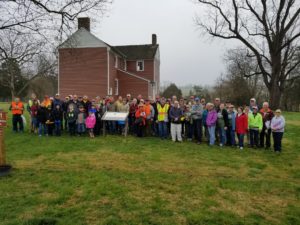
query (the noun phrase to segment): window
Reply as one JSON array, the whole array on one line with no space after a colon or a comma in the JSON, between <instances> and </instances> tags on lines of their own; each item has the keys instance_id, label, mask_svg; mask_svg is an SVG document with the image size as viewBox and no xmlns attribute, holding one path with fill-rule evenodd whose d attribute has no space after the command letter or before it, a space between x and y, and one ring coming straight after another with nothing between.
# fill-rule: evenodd
<instances>
[{"instance_id":1,"label":"window","mask_svg":"<svg viewBox=\"0 0 300 225\"><path fill-rule=\"evenodd\" d=\"M119 86L118 79L115 79L115 95L119 95Z\"/></svg>"},{"instance_id":2,"label":"window","mask_svg":"<svg viewBox=\"0 0 300 225\"><path fill-rule=\"evenodd\" d=\"M140 61L137 61L136 65L137 67L137 71L144 71L144 61L142 60L138 60Z\"/></svg>"}]
</instances>

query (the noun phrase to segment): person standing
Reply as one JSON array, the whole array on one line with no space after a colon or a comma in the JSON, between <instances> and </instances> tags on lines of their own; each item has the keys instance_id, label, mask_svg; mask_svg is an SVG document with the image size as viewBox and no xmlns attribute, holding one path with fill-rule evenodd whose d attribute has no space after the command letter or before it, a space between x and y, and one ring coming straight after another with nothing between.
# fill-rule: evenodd
<instances>
[{"instance_id":1,"label":"person standing","mask_svg":"<svg viewBox=\"0 0 300 225\"><path fill-rule=\"evenodd\" d=\"M85 129L85 125L86 113L83 105L80 105L79 107L79 111L77 115L77 121L76 119L77 128L77 132L78 136L80 136L84 134L86 130Z\"/></svg>"},{"instance_id":2,"label":"person standing","mask_svg":"<svg viewBox=\"0 0 300 225\"><path fill-rule=\"evenodd\" d=\"M135 114L138 109L137 99L135 97L130 104L129 109L128 124L129 122L129 132L134 134L136 133L135 118Z\"/></svg>"},{"instance_id":3,"label":"person standing","mask_svg":"<svg viewBox=\"0 0 300 225\"><path fill-rule=\"evenodd\" d=\"M56 103L55 108L53 111L54 121L54 132L56 136L61 136L61 135L62 125L61 127L63 120L63 111L61 107L61 105L57 104Z\"/></svg>"},{"instance_id":4,"label":"person standing","mask_svg":"<svg viewBox=\"0 0 300 225\"><path fill-rule=\"evenodd\" d=\"M193 124L191 113L191 109L190 105L186 105L186 108L184 112L184 116L185 120L184 119L185 125L185 137L186 137L188 141L192 141L193 136L192 131L192 122Z\"/></svg>"},{"instance_id":5,"label":"person standing","mask_svg":"<svg viewBox=\"0 0 300 225\"><path fill-rule=\"evenodd\" d=\"M209 145L212 146L215 144L215 133L217 118L217 113L215 109L213 104L211 103L207 103L208 111L206 122L208 128L209 134Z\"/></svg>"},{"instance_id":6,"label":"person standing","mask_svg":"<svg viewBox=\"0 0 300 225\"><path fill-rule=\"evenodd\" d=\"M171 133L172 141L175 142L176 142L177 139L180 142L182 142L182 137L181 133L182 129L181 119L183 115L183 111L182 110L179 106L179 102L176 100L175 99L174 104L171 108L169 112L169 116L171 121Z\"/></svg>"},{"instance_id":7,"label":"person standing","mask_svg":"<svg viewBox=\"0 0 300 225\"><path fill-rule=\"evenodd\" d=\"M37 111L37 106L41 104L40 103L38 99L37 98L36 94L32 93L27 105L27 111L29 112L30 116L30 129L31 133L36 132L36 118L34 117L37 115L33 113Z\"/></svg>"},{"instance_id":8,"label":"person standing","mask_svg":"<svg viewBox=\"0 0 300 225\"><path fill-rule=\"evenodd\" d=\"M68 122L69 135L74 136L76 132L76 126L77 114L77 110L76 112L73 104L70 104L69 106L69 110L68 110L66 118Z\"/></svg>"},{"instance_id":9,"label":"person standing","mask_svg":"<svg viewBox=\"0 0 300 225\"><path fill-rule=\"evenodd\" d=\"M260 133L260 147L262 148L269 149L271 146L271 126L270 126L272 118L274 117L273 111L269 108L269 103L264 101L262 109L260 111L261 116L262 114L263 122L263 127L261 132Z\"/></svg>"},{"instance_id":10,"label":"person standing","mask_svg":"<svg viewBox=\"0 0 300 225\"><path fill-rule=\"evenodd\" d=\"M88 116L85 121L85 124L88 131L90 137L92 138L96 137L94 135L94 128L96 123L96 119L95 114L93 111L94 110L90 110L88 114Z\"/></svg>"},{"instance_id":11,"label":"person standing","mask_svg":"<svg viewBox=\"0 0 300 225\"><path fill-rule=\"evenodd\" d=\"M9 110L13 111L12 112L13 118L12 116L13 130L15 132L19 132L17 131L23 132L24 130L24 126L22 117L24 110L24 106L20 99L21 98L16 97L14 101L12 101Z\"/></svg>"},{"instance_id":12,"label":"person standing","mask_svg":"<svg viewBox=\"0 0 300 225\"><path fill-rule=\"evenodd\" d=\"M193 134L195 135L195 139L197 142L197 144L200 144L202 140L202 122L203 106L201 103L199 98L198 97L195 99L195 103L192 107L191 111L193 123Z\"/></svg>"},{"instance_id":13,"label":"person standing","mask_svg":"<svg viewBox=\"0 0 300 225\"><path fill-rule=\"evenodd\" d=\"M144 104L141 103L138 105L138 109L135 114L135 121L136 131L137 137L143 137L144 135L143 133L145 125L146 125L146 114L144 108Z\"/></svg>"},{"instance_id":14,"label":"person standing","mask_svg":"<svg viewBox=\"0 0 300 225\"><path fill-rule=\"evenodd\" d=\"M47 109L42 102L41 104L38 108L37 113L38 131L39 137L40 137L44 134L46 136L48 135L47 124L46 126L47 116Z\"/></svg>"},{"instance_id":15,"label":"person standing","mask_svg":"<svg viewBox=\"0 0 300 225\"><path fill-rule=\"evenodd\" d=\"M282 139L284 131L285 124L285 120L283 116L281 114L281 110L279 109L278 108L275 112L275 116L272 118L271 123L271 127L273 136L274 146L274 150L276 153L280 153L282 149Z\"/></svg>"},{"instance_id":16,"label":"person standing","mask_svg":"<svg viewBox=\"0 0 300 225\"><path fill-rule=\"evenodd\" d=\"M236 129L235 125L236 127L235 121L236 123L236 113L234 109L234 105L231 104L228 108L228 125L226 133L227 133L227 145L234 147L236 146L235 133Z\"/></svg>"},{"instance_id":17,"label":"person standing","mask_svg":"<svg viewBox=\"0 0 300 225\"><path fill-rule=\"evenodd\" d=\"M228 128L228 113L225 107L224 103L221 103L217 112L218 116L217 122L217 126L219 137L219 143L220 147L223 147L225 145L226 141L226 132Z\"/></svg>"},{"instance_id":18,"label":"person standing","mask_svg":"<svg viewBox=\"0 0 300 225\"><path fill-rule=\"evenodd\" d=\"M161 139L167 139L168 133L168 126L167 128L168 122L168 118L169 104L167 104L165 98L163 97L160 102L157 103L157 108L158 114L157 119L158 123L159 135Z\"/></svg>"},{"instance_id":19,"label":"person standing","mask_svg":"<svg viewBox=\"0 0 300 225\"><path fill-rule=\"evenodd\" d=\"M252 108L253 112L249 114L248 121L250 133L250 145L252 148L254 147L258 148L259 146L258 140L259 136L259 134L261 131L263 126L263 122L262 117L260 113L258 113L258 109L257 106L253 106Z\"/></svg>"},{"instance_id":20,"label":"person standing","mask_svg":"<svg viewBox=\"0 0 300 225\"><path fill-rule=\"evenodd\" d=\"M147 136L151 136L152 134L152 125L155 114L155 112L153 106L151 105L149 100L147 99L146 98L144 107L146 115L146 120L145 135Z\"/></svg>"},{"instance_id":21,"label":"person standing","mask_svg":"<svg viewBox=\"0 0 300 225\"><path fill-rule=\"evenodd\" d=\"M239 146L240 150L243 150L244 146L244 137L246 133L247 135L248 127L248 119L247 115L243 112L243 108L242 107L238 107L238 111L235 120L236 131L239 142Z\"/></svg>"}]
</instances>

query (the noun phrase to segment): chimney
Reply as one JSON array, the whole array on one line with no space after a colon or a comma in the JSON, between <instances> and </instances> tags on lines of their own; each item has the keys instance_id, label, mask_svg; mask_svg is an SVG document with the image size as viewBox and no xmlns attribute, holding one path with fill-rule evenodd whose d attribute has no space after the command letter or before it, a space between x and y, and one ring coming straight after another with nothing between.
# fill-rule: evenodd
<instances>
[{"instance_id":1,"label":"chimney","mask_svg":"<svg viewBox=\"0 0 300 225\"><path fill-rule=\"evenodd\" d=\"M90 31L90 18L88 17L80 17L82 18L78 18L78 29L82 28L82 27L89 31Z\"/></svg>"},{"instance_id":2,"label":"chimney","mask_svg":"<svg viewBox=\"0 0 300 225\"><path fill-rule=\"evenodd\" d=\"M152 34L152 44L153 46L157 45L157 35L156 34Z\"/></svg>"}]
</instances>

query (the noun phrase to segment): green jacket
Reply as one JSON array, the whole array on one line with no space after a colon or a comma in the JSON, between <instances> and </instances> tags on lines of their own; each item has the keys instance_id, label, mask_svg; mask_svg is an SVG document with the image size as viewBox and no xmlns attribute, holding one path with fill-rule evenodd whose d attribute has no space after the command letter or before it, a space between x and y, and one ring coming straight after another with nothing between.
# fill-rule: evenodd
<instances>
[{"instance_id":1,"label":"green jacket","mask_svg":"<svg viewBox=\"0 0 300 225\"><path fill-rule=\"evenodd\" d=\"M263 126L263 121L262 117L260 113L257 113L254 117L254 114L253 113L249 113L248 118L249 129L253 129L253 128L255 129L262 130Z\"/></svg>"}]
</instances>

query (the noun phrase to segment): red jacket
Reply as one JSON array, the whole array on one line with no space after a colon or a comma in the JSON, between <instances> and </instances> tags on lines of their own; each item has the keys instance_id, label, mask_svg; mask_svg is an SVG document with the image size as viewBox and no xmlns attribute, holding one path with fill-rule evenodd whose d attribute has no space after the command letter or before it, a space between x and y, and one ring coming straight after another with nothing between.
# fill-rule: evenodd
<instances>
[{"instance_id":1,"label":"red jacket","mask_svg":"<svg viewBox=\"0 0 300 225\"><path fill-rule=\"evenodd\" d=\"M143 110L138 109L135 114L136 121L137 120L141 120L139 123L140 126L145 126L146 122L145 124L146 120L146 114L144 110L142 109Z\"/></svg>"},{"instance_id":2,"label":"red jacket","mask_svg":"<svg viewBox=\"0 0 300 225\"><path fill-rule=\"evenodd\" d=\"M239 116L237 113L236 118L236 133L239 134L246 134L248 129L248 116L244 113L243 113Z\"/></svg>"}]
</instances>

